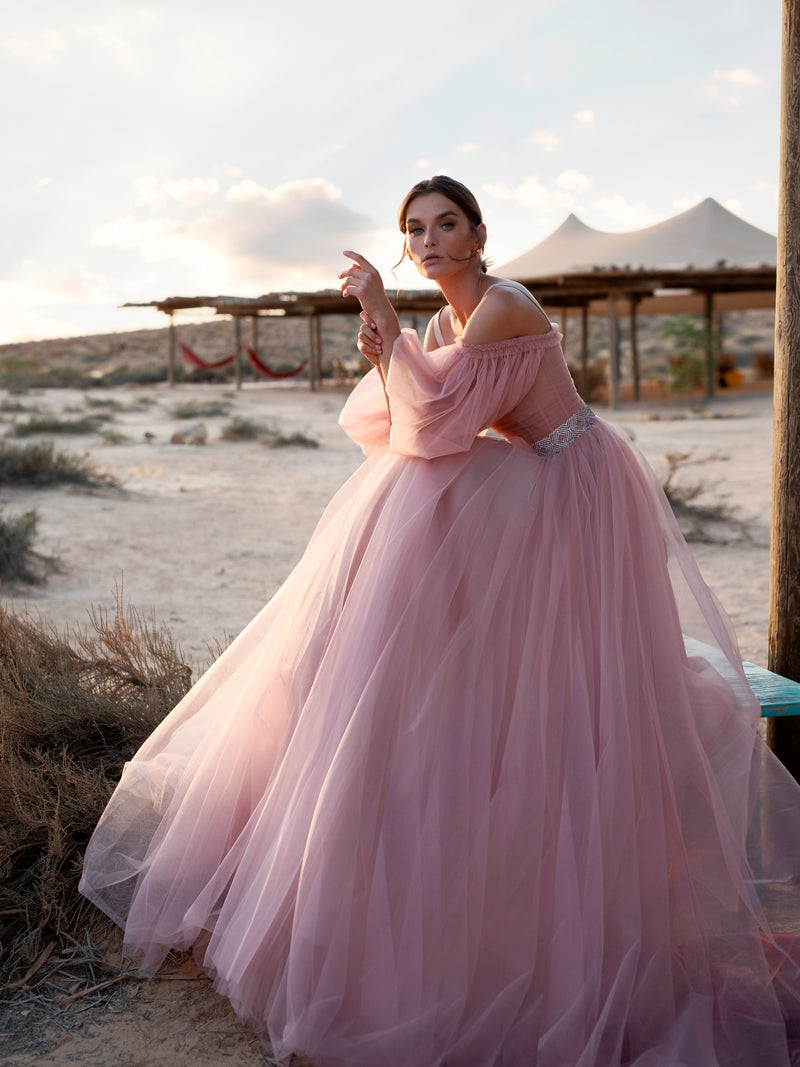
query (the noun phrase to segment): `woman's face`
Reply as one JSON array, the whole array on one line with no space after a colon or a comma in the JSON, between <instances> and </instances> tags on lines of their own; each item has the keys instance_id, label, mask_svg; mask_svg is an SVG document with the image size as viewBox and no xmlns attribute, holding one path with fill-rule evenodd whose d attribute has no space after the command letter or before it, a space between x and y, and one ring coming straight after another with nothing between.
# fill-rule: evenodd
<instances>
[{"instance_id":1,"label":"woman's face","mask_svg":"<svg viewBox=\"0 0 800 1067\"><path fill-rule=\"evenodd\" d=\"M421 275L437 282L457 272L475 270L480 261L480 252L485 236L485 229L482 224L475 229L461 208L442 194L432 192L421 194L413 199L409 205L406 216L406 241L408 253Z\"/></svg>"}]
</instances>

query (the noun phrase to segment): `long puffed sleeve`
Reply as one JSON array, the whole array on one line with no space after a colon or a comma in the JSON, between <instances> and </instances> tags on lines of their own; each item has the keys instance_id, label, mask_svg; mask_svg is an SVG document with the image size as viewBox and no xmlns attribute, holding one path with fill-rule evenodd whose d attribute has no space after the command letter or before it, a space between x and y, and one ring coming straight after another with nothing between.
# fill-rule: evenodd
<instances>
[{"instance_id":1,"label":"long puffed sleeve","mask_svg":"<svg viewBox=\"0 0 800 1067\"><path fill-rule=\"evenodd\" d=\"M430 458L469 450L478 434L511 410L533 386L544 352L559 346L561 336L554 329L545 334L514 338L491 344L469 345L458 339L455 344L430 352L425 352L415 331L404 330L394 345L387 381L391 412L390 450L400 454Z\"/></svg>"},{"instance_id":2,"label":"long puffed sleeve","mask_svg":"<svg viewBox=\"0 0 800 1067\"><path fill-rule=\"evenodd\" d=\"M364 376L351 393L339 416L339 423L347 435L368 455L389 445L390 422L386 399L381 379L377 370L373 368Z\"/></svg>"}]
</instances>

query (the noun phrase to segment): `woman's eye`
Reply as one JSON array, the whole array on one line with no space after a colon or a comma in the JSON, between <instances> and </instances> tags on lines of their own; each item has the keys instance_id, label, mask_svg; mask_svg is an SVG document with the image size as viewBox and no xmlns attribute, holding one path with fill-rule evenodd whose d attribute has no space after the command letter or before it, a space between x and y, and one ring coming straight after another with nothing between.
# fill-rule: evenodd
<instances>
[{"instance_id":1,"label":"woman's eye","mask_svg":"<svg viewBox=\"0 0 800 1067\"><path fill-rule=\"evenodd\" d=\"M418 236L422 231L421 227L411 227L409 230L409 234L412 236Z\"/></svg>"},{"instance_id":2,"label":"woman's eye","mask_svg":"<svg viewBox=\"0 0 800 1067\"><path fill-rule=\"evenodd\" d=\"M450 221L446 221L442 223L442 228L448 230L452 229L454 225L454 223Z\"/></svg>"}]
</instances>

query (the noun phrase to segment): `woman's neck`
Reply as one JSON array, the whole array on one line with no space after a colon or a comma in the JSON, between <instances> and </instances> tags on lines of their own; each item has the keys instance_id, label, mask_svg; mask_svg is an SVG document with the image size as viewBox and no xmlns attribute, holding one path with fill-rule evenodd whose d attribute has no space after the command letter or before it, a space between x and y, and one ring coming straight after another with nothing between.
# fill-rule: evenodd
<instances>
[{"instance_id":1,"label":"woman's neck","mask_svg":"<svg viewBox=\"0 0 800 1067\"><path fill-rule=\"evenodd\" d=\"M481 273L476 276L471 273L467 276L463 275L443 280L439 287L447 302L454 316L454 332L458 337L462 333L469 318L480 302L489 285L488 275Z\"/></svg>"}]
</instances>

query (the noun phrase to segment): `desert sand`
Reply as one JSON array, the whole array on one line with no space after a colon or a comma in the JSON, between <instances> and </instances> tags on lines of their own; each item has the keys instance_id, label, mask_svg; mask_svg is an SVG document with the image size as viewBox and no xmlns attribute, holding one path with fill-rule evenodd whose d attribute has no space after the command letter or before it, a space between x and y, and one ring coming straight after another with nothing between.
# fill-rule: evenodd
<instances>
[{"instance_id":1,"label":"desert sand","mask_svg":"<svg viewBox=\"0 0 800 1067\"><path fill-rule=\"evenodd\" d=\"M87 454L93 464L118 478L121 490L1 489L0 507L7 515L35 508L39 515L38 549L58 557L62 568L39 587L3 588L4 606L36 613L61 630L86 624L91 605L113 607L115 585L122 584L126 600L168 627L198 672L210 660L209 645L236 635L278 587L300 555L328 499L363 460L360 451L340 431L336 420L348 392L331 388L312 394L306 388L246 382L239 393L226 385L189 385L94 391L92 395L116 402L109 428L126 439L109 445L98 434L56 439L58 449ZM699 503L726 505L733 521L703 527L711 542L693 544L701 570L734 622L744 658L766 665L768 601L771 398L765 395L736 397L694 406L681 403L602 414L629 432L661 478L666 474L668 453L692 454L676 477L677 484L702 483ZM94 996L81 997L44 1017L32 1006L27 1041L0 1038L0 1060L11 1066L80 1063L87 1067L272 1063L265 1046L243 1027L188 960L175 962L173 973L150 982L128 977ZM221 429L234 416L275 424L286 434L298 431L320 443L318 448L268 448L256 442L233 443L220 440ZM171 413L173 405L213 401L228 404L228 413L188 421L205 423L208 443L195 446L169 443L172 434L188 424ZM88 413L84 392L54 389L15 398L33 413ZM7 429L26 412L2 413Z\"/></svg>"}]
</instances>

